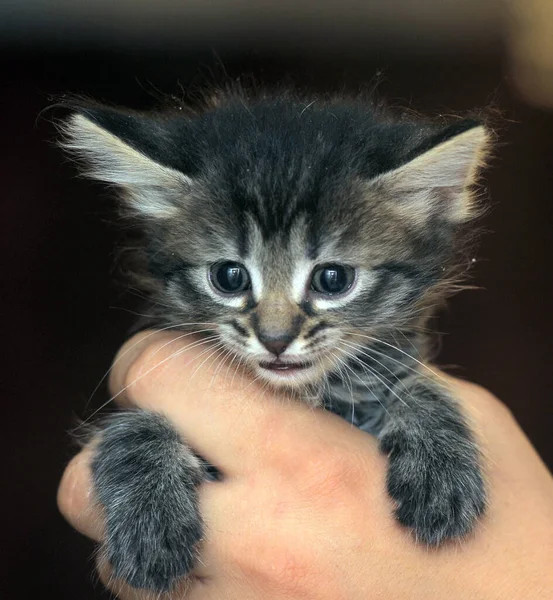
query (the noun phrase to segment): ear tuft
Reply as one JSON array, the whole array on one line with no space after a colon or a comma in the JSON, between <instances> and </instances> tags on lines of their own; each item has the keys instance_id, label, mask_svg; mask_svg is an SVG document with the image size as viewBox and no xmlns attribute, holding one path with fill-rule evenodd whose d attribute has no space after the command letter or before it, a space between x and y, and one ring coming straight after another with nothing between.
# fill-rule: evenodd
<instances>
[{"instance_id":1,"label":"ear tuft","mask_svg":"<svg viewBox=\"0 0 553 600\"><path fill-rule=\"evenodd\" d=\"M477 182L479 171L485 164L490 141L490 135L483 125L475 125L441 142L415 157L406 164L387 173L378 178L377 183L397 199L397 208L401 213L414 219L420 224L424 224L433 216L438 216L453 224L463 222L471 218L476 212L471 192L473 187Z\"/></svg>"},{"instance_id":2,"label":"ear tuft","mask_svg":"<svg viewBox=\"0 0 553 600\"><path fill-rule=\"evenodd\" d=\"M193 181L178 170L161 164L121 137L98 124L86 114L78 112L73 114L60 127L62 138L60 145L83 166L83 171L86 176L122 188L127 207L137 215L156 218L169 218L174 215L179 198L189 190Z\"/></svg>"}]
</instances>

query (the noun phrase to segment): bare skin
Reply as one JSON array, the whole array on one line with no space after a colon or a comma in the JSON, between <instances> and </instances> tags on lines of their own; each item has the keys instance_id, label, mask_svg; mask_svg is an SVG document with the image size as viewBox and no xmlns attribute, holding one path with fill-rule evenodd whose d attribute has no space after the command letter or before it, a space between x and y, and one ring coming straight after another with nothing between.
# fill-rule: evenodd
<instances>
[{"instance_id":1,"label":"bare skin","mask_svg":"<svg viewBox=\"0 0 553 600\"><path fill-rule=\"evenodd\" d=\"M129 341L120 352L109 383L119 405L151 409L165 413L193 448L225 473L223 482L204 484L201 489L201 504L207 531L195 577L171 595L174 600L440 600L553 599L553 479L507 409L488 392L470 383L449 379L472 422L484 453L490 500L488 513L470 539L431 551L417 544L393 519L393 507L385 492L386 458L379 453L374 439L333 415L286 399L211 359L205 361L205 345L184 350L191 338L176 340L177 334L143 332ZM58 501L61 512L76 529L95 540L102 540L102 511L92 502L88 463L91 449L85 449L68 465L59 489ZM111 580L107 565L100 565L100 578L123 600L154 598ZM169 358L177 349L184 352Z\"/></svg>"}]
</instances>

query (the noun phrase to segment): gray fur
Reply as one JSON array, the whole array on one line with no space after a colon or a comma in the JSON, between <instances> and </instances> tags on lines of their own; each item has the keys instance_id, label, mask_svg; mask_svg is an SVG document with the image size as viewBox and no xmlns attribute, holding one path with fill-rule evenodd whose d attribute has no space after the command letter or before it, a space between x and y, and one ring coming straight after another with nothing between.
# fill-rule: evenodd
<instances>
[{"instance_id":1,"label":"gray fur","mask_svg":"<svg viewBox=\"0 0 553 600\"><path fill-rule=\"evenodd\" d=\"M236 360L275 387L294 389L306 402L327 408L379 438L381 450L389 456L388 490L397 519L422 543L434 546L470 533L485 509L485 492L478 449L458 405L427 367L431 340L421 332L435 304L442 301L463 264L464 229L476 211L471 193L486 144L486 129L471 120L443 126L384 118L369 107L347 102L304 104L287 99L265 99L248 104L232 97L198 116L144 115L95 106L79 106L65 128L65 147L92 166L89 175L120 187L124 212L133 216L143 236L137 247L135 273L151 295L153 319L143 325L173 327L215 336ZM109 421L100 434L93 465L94 487L107 519L105 551L116 576L138 587L165 592L192 569L203 531L196 489L209 470L165 420L152 413L122 413ZM315 293L310 285L315 270L332 262L355 269L355 281L344 295L327 296ZM239 295L226 295L212 285L212 268L222 260L240 264L248 270L252 288ZM262 365L276 356L308 365L286 380Z\"/></svg>"},{"instance_id":2,"label":"gray fur","mask_svg":"<svg viewBox=\"0 0 553 600\"><path fill-rule=\"evenodd\" d=\"M404 381L405 391L400 400L396 398L388 404L389 417L379 434L380 449L389 456L389 468L387 480L388 492L397 505L395 513L400 523L412 529L417 540L428 545L438 545L448 539L462 537L471 532L477 518L483 514L485 506L485 488L479 465L479 453L471 433L456 404L445 389L415 376Z\"/></svg>"},{"instance_id":3,"label":"gray fur","mask_svg":"<svg viewBox=\"0 0 553 600\"><path fill-rule=\"evenodd\" d=\"M159 592L169 591L175 582L186 575L194 565L198 545L203 535L203 528L199 512L196 487L205 477L205 471L201 461L187 447L167 420L161 415L145 411L124 411L105 419L97 438L94 457L91 467L96 498L104 510L106 537L102 552L112 568L114 576L137 588L153 589Z\"/></svg>"}]
</instances>

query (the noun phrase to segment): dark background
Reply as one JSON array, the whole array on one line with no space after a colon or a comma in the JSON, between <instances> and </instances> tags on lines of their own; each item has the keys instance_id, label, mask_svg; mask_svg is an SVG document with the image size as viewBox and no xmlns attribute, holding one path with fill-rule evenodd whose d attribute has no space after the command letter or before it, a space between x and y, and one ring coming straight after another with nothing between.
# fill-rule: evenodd
<instances>
[{"instance_id":1,"label":"dark background","mask_svg":"<svg viewBox=\"0 0 553 600\"><path fill-rule=\"evenodd\" d=\"M76 415L83 415L88 398L134 319L127 311L136 301L115 284L112 269L117 230L110 224L113 203L100 187L75 177L74 169L53 145L55 135L50 112L38 117L56 93L76 92L135 107L154 105L158 89L168 94L199 85L223 73L232 78L249 72L267 84L288 77L315 90L358 89L379 74L379 93L392 102L432 115L454 113L492 105L503 114L496 157L485 177L493 208L483 220L488 233L483 238L473 275L478 291L466 291L453 299L439 326L445 334L439 364L461 365L454 372L488 387L510 407L546 462L553 466L553 417L550 402L552 315L553 113L528 106L517 96L509 76L501 43L446 52L436 49L392 51L386 47L324 48L324 42L314 50L235 42L213 50L214 43L175 48L83 43L60 44L58 40L18 43L12 40L4 45L0 60L2 79L2 118L0 226L1 230L0 307L3 335L0 383L3 412L1 435L3 471L0 591L2 598L84 600L103 596L92 575L91 545L71 530L57 513L55 498L59 477L74 450L67 435ZM106 396L103 387L91 404L96 407Z\"/></svg>"}]
</instances>

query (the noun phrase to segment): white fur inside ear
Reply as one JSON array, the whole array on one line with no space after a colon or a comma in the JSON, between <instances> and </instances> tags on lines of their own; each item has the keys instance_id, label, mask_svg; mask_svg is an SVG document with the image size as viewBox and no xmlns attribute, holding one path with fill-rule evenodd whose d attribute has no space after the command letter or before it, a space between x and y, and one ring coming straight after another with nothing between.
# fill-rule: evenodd
<instances>
[{"instance_id":1,"label":"white fur inside ear","mask_svg":"<svg viewBox=\"0 0 553 600\"><path fill-rule=\"evenodd\" d=\"M489 138L484 127L480 126L464 132L438 145L404 165L380 176L374 183L385 186L386 190L398 199L397 207L399 211L421 223L425 223L431 214L441 214L451 222L462 222L471 216L472 202L470 188L476 181L478 170L484 165L486 150Z\"/></svg>"},{"instance_id":2,"label":"white fur inside ear","mask_svg":"<svg viewBox=\"0 0 553 600\"><path fill-rule=\"evenodd\" d=\"M174 202L183 197L193 184L193 180L176 170L162 165L148 157L119 138L82 115L75 113L61 129L64 136L61 146L87 165L85 173L88 177L121 187L126 191L125 198L130 208L138 214L158 218L170 218L176 213L177 207Z\"/></svg>"}]
</instances>

